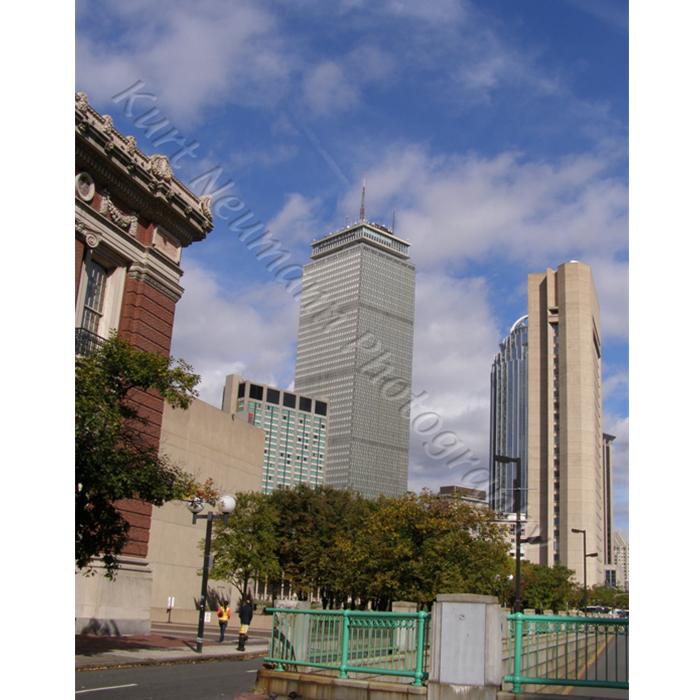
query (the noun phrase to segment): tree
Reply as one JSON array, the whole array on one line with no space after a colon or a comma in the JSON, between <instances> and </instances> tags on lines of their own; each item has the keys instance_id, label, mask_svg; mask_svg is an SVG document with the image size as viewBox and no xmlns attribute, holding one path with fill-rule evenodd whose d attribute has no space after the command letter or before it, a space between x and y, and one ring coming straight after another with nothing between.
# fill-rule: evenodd
<instances>
[{"instance_id":1,"label":"tree","mask_svg":"<svg viewBox=\"0 0 700 700\"><path fill-rule=\"evenodd\" d=\"M410 493L400 498L380 498L377 510L371 514L359 544L364 553L364 564L370 592L377 608L388 609L394 600L411 600L427 607L439 593L462 592L491 593L499 576L508 574L508 546L504 530L493 522L493 514L460 501L440 499L426 491L419 495Z\"/></svg>"},{"instance_id":2,"label":"tree","mask_svg":"<svg viewBox=\"0 0 700 700\"><path fill-rule=\"evenodd\" d=\"M290 582L298 596L303 599L316 591L320 591L324 606L343 604L347 598L360 598L361 592L359 563L353 556L355 552L351 543L361 535L366 516L374 507L373 503L353 492L323 487L316 489L301 485L291 489L278 489L271 494L270 498L279 514L278 531L278 552L280 567L285 579Z\"/></svg>"},{"instance_id":3,"label":"tree","mask_svg":"<svg viewBox=\"0 0 700 700\"><path fill-rule=\"evenodd\" d=\"M540 612L548 608L555 612L568 608L576 598L576 589L572 579L574 574L572 570L560 565L556 565L552 567L534 564L527 561L522 561L522 598L524 607L532 608Z\"/></svg>"},{"instance_id":4,"label":"tree","mask_svg":"<svg viewBox=\"0 0 700 700\"><path fill-rule=\"evenodd\" d=\"M601 585L596 585L591 588L588 595L588 602L592 605L598 605L613 608L617 608L628 609L629 601L628 594L624 591L618 588Z\"/></svg>"},{"instance_id":5,"label":"tree","mask_svg":"<svg viewBox=\"0 0 700 700\"><path fill-rule=\"evenodd\" d=\"M76 461L75 516L76 520L75 561L77 567L92 573L91 561L98 557L104 565L107 578L113 578L118 568L118 557L127 542L129 525L115 506L115 500L136 498L156 506L177 498L185 498L199 487L193 478L159 454L154 440L147 435L148 421L138 413L134 400L142 392L161 397L173 406L185 409L196 395L195 387L200 379L185 362L138 350L122 339L112 336L91 356L76 358L75 395L75 451Z\"/></svg>"},{"instance_id":6,"label":"tree","mask_svg":"<svg viewBox=\"0 0 700 700\"><path fill-rule=\"evenodd\" d=\"M213 579L231 582L243 596L247 590L249 584L253 579L276 578L280 571L276 549L276 528L279 516L268 496L258 493L237 493L236 498L236 506L226 523L217 521L211 545L211 551L214 557L210 573Z\"/></svg>"}]
</instances>

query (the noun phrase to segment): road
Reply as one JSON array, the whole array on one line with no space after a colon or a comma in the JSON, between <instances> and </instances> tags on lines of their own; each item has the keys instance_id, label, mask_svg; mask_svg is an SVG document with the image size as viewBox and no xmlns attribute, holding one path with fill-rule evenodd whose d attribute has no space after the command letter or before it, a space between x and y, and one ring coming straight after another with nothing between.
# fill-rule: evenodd
<instances>
[{"instance_id":1,"label":"road","mask_svg":"<svg viewBox=\"0 0 700 700\"><path fill-rule=\"evenodd\" d=\"M231 660L161 666L146 666L100 671L76 672L76 699L93 698L104 700L218 700L224 698L230 700L240 693L252 690L255 680L255 674L262 664L262 658L243 661Z\"/></svg>"},{"instance_id":2,"label":"road","mask_svg":"<svg viewBox=\"0 0 700 700\"><path fill-rule=\"evenodd\" d=\"M597 678L628 679L625 655L625 640L618 638L607 650L608 666L606 670L606 653L604 652L598 656L595 664L588 669L585 677L592 679ZM594 698L625 699L629 698L629 691L620 689L590 688L572 687L568 693L572 696L582 696Z\"/></svg>"}]
</instances>

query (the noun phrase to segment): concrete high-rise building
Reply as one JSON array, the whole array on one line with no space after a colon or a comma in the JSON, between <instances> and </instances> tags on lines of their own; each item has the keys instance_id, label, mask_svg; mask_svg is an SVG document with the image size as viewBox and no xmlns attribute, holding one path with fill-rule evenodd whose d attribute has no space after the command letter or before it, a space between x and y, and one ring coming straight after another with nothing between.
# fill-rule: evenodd
<instances>
[{"instance_id":1,"label":"concrete high-rise building","mask_svg":"<svg viewBox=\"0 0 700 700\"><path fill-rule=\"evenodd\" d=\"M600 312L591 270L587 264L571 261L545 272L528 275L528 518L539 530L541 542L526 547L527 558L534 562L550 566L559 563L575 571L576 580L583 582L583 534L572 532L572 528L586 531L586 553L597 552L598 556L587 560L587 580L589 585L603 584L607 533L605 499L609 494L603 464Z\"/></svg>"},{"instance_id":2,"label":"concrete high-rise building","mask_svg":"<svg viewBox=\"0 0 700 700\"><path fill-rule=\"evenodd\" d=\"M491 375L490 466L489 506L497 513L515 513L514 497L515 463L499 463L494 460L495 455L520 458L522 482L521 501L521 512L524 520L527 512L527 483L528 460L527 445L528 417L528 344L528 334L527 315L514 322L509 334L500 344L500 349L493 361Z\"/></svg>"},{"instance_id":3,"label":"concrete high-rise building","mask_svg":"<svg viewBox=\"0 0 700 700\"><path fill-rule=\"evenodd\" d=\"M415 269L409 258L409 244L395 235L389 228L365 220L363 205L359 221L312 243L311 261L304 267L301 295L295 382L296 392L328 397L330 408L325 483L333 487L354 490L367 497L398 496L407 491L409 435L409 412L412 369L415 286Z\"/></svg>"},{"instance_id":4,"label":"concrete high-rise building","mask_svg":"<svg viewBox=\"0 0 700 700\"><path fill-rule=\"evenodd\" d=\"M603 433L603 555L603 563L605 567L605 585L616 586L617 578L613 572L615 568L613 560L613 505L615 501L613 490L613 442L616 436Z\"/></svg>"},{"instance_id":5,"label":"concrete high-rise building","mask_svg":"<svg viewBox=\"0 0 700 700\"><path fill-rule=\"evenodd\" d=\"M248 381L235 374L227 376L223 395L222 410L232 414L242 414L252 426L263 428L265 435L262 481L262 493L271 493L275 488L304 484L315 487L323 484L326 453L328 402L324 399Z\"/></svg>"},{"instance_id":6,"label":"concrete high-rise building","mask_svg":"<svg viewBox=\"0 0 700 700\"><path fill-rule=\"evenodd\" d=\"M616 585L625 591L629 591L629 546L621 532L615 531L613 535L613 560L616 570Z\"/></svg>"}]
</instances>

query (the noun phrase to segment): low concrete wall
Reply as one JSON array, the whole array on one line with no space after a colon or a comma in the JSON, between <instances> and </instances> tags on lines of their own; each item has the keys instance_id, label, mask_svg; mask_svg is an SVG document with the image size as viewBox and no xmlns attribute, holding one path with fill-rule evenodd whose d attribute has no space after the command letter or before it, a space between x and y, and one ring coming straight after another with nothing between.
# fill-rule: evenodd
<instances>
[{"instance_id":1,"label":"low concrete wall","mask_svg":"<svg viewBox=\"0 0 700 700\"><path fill-rule=\"evenodd\" d=\"M82 571L75 574L75 634L96 634L108 636L133 635L150 635L149 607L151 596L152 573L147 561L143 558L131 557L119 557L120 568L114 580L107 579L104 575L104 567L97 559L93 563L96 572L91 576L85 576Z\"/></svg>"},{"instance_id":2,"label":"low concrete wall","mask_svg":"<svg viewBox=\"0 0 700 700\"><path fill-rule=\"evenodd\" d=\"M392 683L368 679L343 679L319 673L301 673L261 669L257 675L255 692L267 695L288 696L292 691L306 700L423 700L427 694L426 688L396 682Z\"/></svg>"}]
</instances>

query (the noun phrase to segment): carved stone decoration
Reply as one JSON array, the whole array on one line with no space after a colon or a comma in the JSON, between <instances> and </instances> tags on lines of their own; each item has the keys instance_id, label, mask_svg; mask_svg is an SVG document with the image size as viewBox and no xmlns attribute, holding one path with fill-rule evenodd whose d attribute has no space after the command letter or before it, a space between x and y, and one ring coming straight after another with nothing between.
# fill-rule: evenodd
<instances>
[{"instance_id":1,"label":"carved stone decoration","mask_svg":"<svg viewBox=\"0 0 700 700\"><path fill-rule=\"evenodd\" d=\"M125 137L126 145L126 150L129 155L133 155L135 153L137 144L136 139L133 135L129 135Z\"/></svg>"},{"instance_id":2,"label":"carved stone decoration","mask_svg":"<svg viewBox=\"0 0 700 700\"><path fill-rule=\"evenodd\" d=\"M106 134L111 136L114 129L112 116L108 115L103 115L102 120L103 118L103 129Z\"/></svg>"},{"instance_id":3,"label":"carved stone decoration","mask_svg":"<svg viewBox=\"0 0 700 700\"><path fill-rule=\"evenodd\" d=\"M93 179L89 173L85 172L79 172L75 179L75 184L76 194L85 202L91 202L95 194L95 184Z\"/></svg>"},{"instance_id":4,"label":"carved stone decoration","mask_svg":"<svg viewBox=\"0 0 700 700\"><path fill-rule=\"evenodd\" d=\"M75 96L76 104L77 109L82 112L87 111L89 105L88 100L86 93L82 92L77 92Z\"/></svg>"},{"instance_id":5,"label":"carved stone decoration","mask_svg":"<svg viewBox=\"0 0 700 700\"><path fill-rule=\"evenodd\" d=\"M102 194L102 199L100 211L103 215L107 216L119 226L127 231L131 236L136 236L138 217L135 215L128 215L123 213L115 206L111 200L109 193L105 190Z\"/></svg>"},{"instance_id":6,"label":"carved stone decoration","mask_svg":"<svg viewBox=\"0 0 700 700\"><path fill-rule=\"evenodd\" d=\"M85 241L88 247L92 249L96 248L99 244L100 240L98 236L91 232L85 235Z\"/></svg>"},{"instance_id":7,"label":"carved stone decoration","mask_svg":"<svg viewBox=\"0 0 700 700\"><path fill-rule=\"evenodd\" d=\"M151 156L150 155L148 167L150 173L159 180L170 182L173 175L167 156L159 154L155 154Z\"/></svg>"},{"instance_id":8,"label":"carved stone decoration","mask_svg":"<svg viewBox=\"0 0 700 700\"><path fill-rule=\"evenodd\" d=\"M75 229L83 238L88 246L93 249L99 245L101 238L98 234L86 225L83 220L75 219Z\"/></svg>"},{"instance_id":9,"label":"carved stone decoration","mask_svg":"<svg viewBox=\"0 0 700 700\"><path fill-rule=\"evenodd\" d=\"M207 194L200 196L200 208L202 212L208 219L212 219L212 213L211 206L212 196Z\"/></svg>"}]
</instances>

